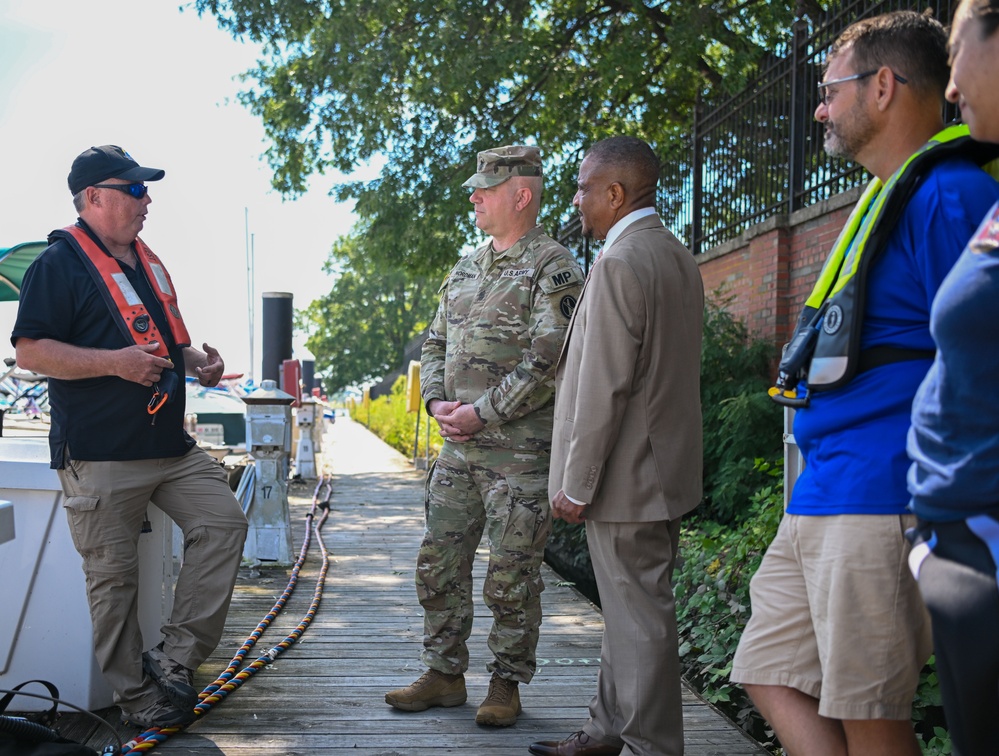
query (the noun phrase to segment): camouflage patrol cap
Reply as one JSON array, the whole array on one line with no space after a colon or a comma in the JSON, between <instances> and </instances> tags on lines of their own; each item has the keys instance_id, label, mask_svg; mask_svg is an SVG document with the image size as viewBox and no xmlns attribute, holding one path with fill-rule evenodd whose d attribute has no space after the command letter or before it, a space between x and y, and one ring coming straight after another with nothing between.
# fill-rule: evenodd
<instances>
[{"instance_id":1,"label":"camouflage patrol cap","mask_svg":"<svg viewBox=\"0 0 999 756\"><path fill-rule=\"evenodd\" d=\"M476 173L463 183L464 188L485 188L498 186L514 176L535 176L539 177L543 176L540 151L536 146L513 145L495 148L477 153Z\"/></svg>"}]
</instances>

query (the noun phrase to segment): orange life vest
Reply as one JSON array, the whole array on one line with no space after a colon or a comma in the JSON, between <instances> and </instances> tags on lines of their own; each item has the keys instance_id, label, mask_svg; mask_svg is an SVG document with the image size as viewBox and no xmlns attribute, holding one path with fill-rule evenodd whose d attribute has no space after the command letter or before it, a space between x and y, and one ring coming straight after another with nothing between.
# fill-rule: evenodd
<instances>
[{"instance_id":1,"label":"orange life vest","mask_svg":"<svg viewBox=\"0 0 999 756\"><path fill-rule=\"evenodd\" d=\"M168 348L149 312L114 258L104 252L82 227L74 225L55 232L51 236L65 238L82 257L110 308L113 317L124 335L139 346L158 341L157 356L169 358ZM191 340L177 305L177 297L169 274L159 258L137 237L134 243L137 258L154 293L160 302L174 341L181 348L190 346Z\"/></svg>"}]
</instances>

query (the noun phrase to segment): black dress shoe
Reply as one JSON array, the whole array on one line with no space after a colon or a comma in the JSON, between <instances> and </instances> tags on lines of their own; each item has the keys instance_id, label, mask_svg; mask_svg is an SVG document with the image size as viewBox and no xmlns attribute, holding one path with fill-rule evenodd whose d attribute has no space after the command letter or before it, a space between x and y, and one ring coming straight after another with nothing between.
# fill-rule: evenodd
<instances>
[{"instance_id":1,"label":"black dress shoe","mask_svg":"<svg viewBox=\"0 0 999 756\"><path fill-rule=\"evenodd\" d=\"M623 747L609 744L592 738L582 731L578 731L561 741L540 741L529 745L529 752L537 756L619 756Z\"/></svg>"}]
</instances>

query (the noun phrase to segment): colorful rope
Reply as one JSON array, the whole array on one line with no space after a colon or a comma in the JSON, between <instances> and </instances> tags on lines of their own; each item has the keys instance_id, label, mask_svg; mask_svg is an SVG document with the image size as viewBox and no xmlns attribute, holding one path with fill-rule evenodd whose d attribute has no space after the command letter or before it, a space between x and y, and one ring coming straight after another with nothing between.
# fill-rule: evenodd
<instances>
[{"instance_id":1,"label":"colorful rope","mask_svg":"<svg viewBox=\"0 0 999 756\"><path fill-rule=\"evenodd\" d=\"M245 640L222 674L199 694L199 701L194 710L197 717L203 716L241 686L257 672L272 662L295 643L308 628L316 614L322 599L326 576L329 568L329 555L322 538L321 530L329 516L332 485L330 477L323 474L319 479L313 496L312 505L306 517L306 535L298 557L292 569L288 584L272 608ZM275 618L280 614L296 587L301 569L306 559L314 532L322 557L322 564L310 607L296 628L280 642L240 671L241 666L247 655ZM150 728L123 745L122 756L126 756L151 750L174 734L183 730L183 726L164 728ZM323 511L318 521L314 523L317 507ZM320 503L319 494L325 488L327 497Z\"/></svg>"}]
</instances>

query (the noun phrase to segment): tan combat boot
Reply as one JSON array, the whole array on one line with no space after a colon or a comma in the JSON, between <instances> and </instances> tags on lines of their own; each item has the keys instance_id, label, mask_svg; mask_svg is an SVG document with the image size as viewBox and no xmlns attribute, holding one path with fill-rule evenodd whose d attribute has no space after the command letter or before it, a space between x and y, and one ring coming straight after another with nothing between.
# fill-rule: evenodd
<instances>
[{"instance_id":1,"label":"tan combat boot","mask_svg":"<svg viewBox=\"0 0 999 756\"><path fill-rule=\"evenodd\" d=\"M418 679L408 687L391 691L385 695L385 703L404 711L422 711L432 707L454 707L465 703L467 695L463 673L446 674L430 668Z\"/></svg>"},{"instance_id":2,"label":"tan combat boot","mask_svg":"<svg viewBox=\"0 0 999 756\"><path fill-rule=\"evenodd\" d=\"M500 677L493 672L486 698L477 710L476 723L483 725L498 726L509 726L516 723L517 715L522 711L520 702L518 682Z\"/></svg>"}]
</instances>

